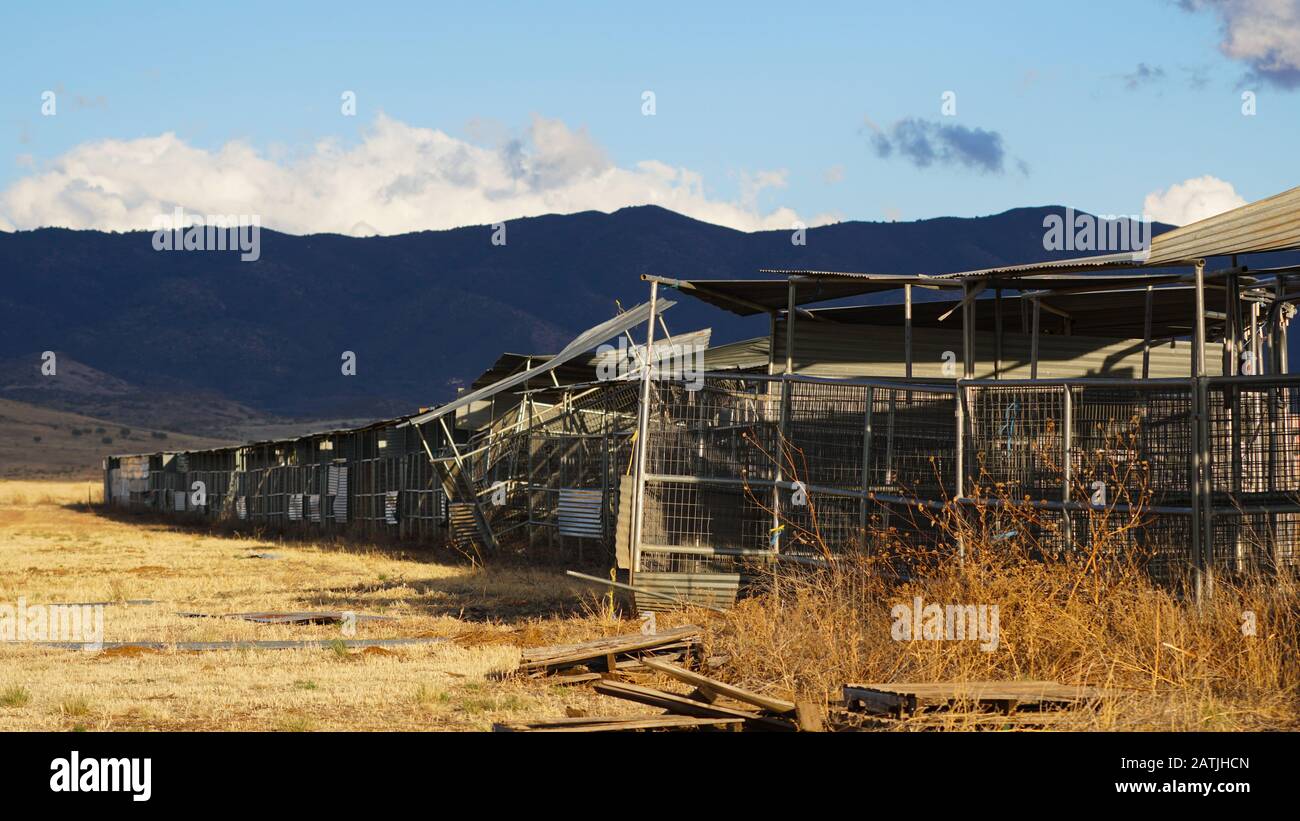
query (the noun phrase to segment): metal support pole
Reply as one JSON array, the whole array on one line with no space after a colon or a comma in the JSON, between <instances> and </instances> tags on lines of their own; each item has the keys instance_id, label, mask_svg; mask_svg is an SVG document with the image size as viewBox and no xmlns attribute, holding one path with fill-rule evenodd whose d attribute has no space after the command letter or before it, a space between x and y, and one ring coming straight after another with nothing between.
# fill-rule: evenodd
<instances>
[{"instance_id":1,"label":"metal support pole","mask_svg":"<svg viewBox=\"0 0 1300 821\"><path fill-rule=\"evenodd\" d=\"M905 308L904 325L905 376L910 379L913 375L913 349L912 344L913 340L912 325L912 288L910 284L905 284L904 289Z\"/></svg>"},{"instance_id":2,"label":"metal support pole","mask_svg":"<svg viewBox=\"0 0 1300 821\"><path fill-rule=\"evenodd\" d=\"M995 291L995 341L994 364L994 379L1000 379L1003 356L1003 322L1002 289L998 287Z\"/></svg>"},{"instance_id":3,"label":"metal support pole","mask_svg":"<svg viewBox=\"0 0 1300 821\"><path fill-rule=\"evenodd\" d=\"M1142 364L1142 379L1148 379L1150 372L1150 352L1152 340L1153 300L1153 286L1147 286L1145 294L1144 317L1144 338Z\"/></svg>"},{"instance_id":4,"label":"metal support pole","mask_svg":"<svg viewBox=\"0 0 1300 821\"><path fill-rule=\"evenodd\" d=\"M772 507L773 513L772 526L773 530L772 549L774 553L780 553L781 547L780 512L781 508L780 487L784 479L784 462L790 417L791 384L788 378L782 380L780 391L780 425L778 446L775 454L777 461L775 473L776 482L773 487ZM794 372L795 328L794 320L797 303L797 286L794 280L788 280L786 324L786 357L784 375L788 377Z\"/></svg>"},{"instance_id":5,"label":"metal support pole","mask_svg":"<svg viewBox=\"0 0 1300 821\"><path fill-rule=\"evenodd\" d=\"M867 497L871 490L871 477L870 464L873 432L874 388L868 385L865 389L865 401L861 477L863 495L860 501L860 531L862 535L864 551L866 547L868 511L867 505L868 501Z\"/></svg>"},{"instance_id":6,"label":"metal support pole","mask_svg":"<svg viewBox=\"0 0 1300 821\"><path fill-rule=\"evenodd\" d=\"M1260 374L1264 373L1262 354L1262 349L1260 343L1260 314L1258 302L1252 301L1250 305L1250 335L1249 350L1253 373Z\"/></svg>"},{"instance_id":7,"label":"metal support pole","mask_svg":"<svg viewBox=\"0 0 1300 821\"><path fill-rule=\"evenodd\" d=\"M965 404L966 390L962 382L958 380L955 396L955 406L954 410L956 427L955 470L953 499L961 499L964 495L964 478ZM958 550L959 558L964 560L965 554L965 547L961 528L958 528ZM955 504L954 513L962 517L963 512L960 504Z\"/></svg>"},{"instance_id":8,"label":"metal support pole","mask_svg":"<svg viewBox=\"0 0 1300 821\"><path fill-rule=\"evenodd\" d=\"M1073 410L1071 388L1069 384L1064 384L1062 390L1062 502L1068 504L1071 497L1072 467ZM1074 544L1071 515L1069 509L1063 508L1062 515L1063 531L1066 552L1073 550Z\"/></svg>"},{"instance_id":9,"label":"metal support pole","mask_svg":"<svg viewBox=\"0 0 1300 821\"><path fill-rule=\"evenodd\" d=\"M1039 334L1040 328L1041 306L1039 301L1036 297L1033 301L1033 311L1032 322L1030 379L1038 379L1039 347Z\"/></svg>"},{"instance_id":10,"label":"metal support pole","mask_svg":"<svg viewBox=\"0 0 1300 821\"><path fill-rule=\"evenodd\" d=\"M1237 375L1239 371L1239 360L1238 355L1240 336L1240 307L1237 275L1233 274L1225 278L1225 293L1223 349L1223 365L1222 374L1227 375Z\"/></svg>"},{"instance_id":11,"label":"metal support pole","mask_svg":"<svg viewBox=\"0 0 1300 821\"><path fill-rule=\"evenodd\" d=\"M1206 471L1205 423L1208 410L1204 390L1205 358L1205 341L1204 260L1198 260L1195 265L1195 307L1196 315L1193 319L1192 374L1191 386L1194 411L1193 418L1192 466L1190 487L1194 510L1192 527L1193 549L1195 556L1195 593L1198 605L1208 593L1207 544L1211 539L1212 532L1206 525L1210 518L1205 508L1209 502L1204 493L1204 475Z\"/></svg>"},{"instance_id":12,"label":"metal support pole","mask_svg":"<svg viewBox=\"0 0 1300 821\"><path fill-rule=\"evenodd\" d=\"M1193 324L1193 376L1198 378L1204 376L1206 371L1205 356L1205 319L1204 260L1198 260L1195 267L1195 309L1196 313Z\"/></svg>"},{"instance_id":13,"label":"metal support pole","mask_svg":"<svg viewBox=\"0 0 1300 821\"><path fill-rule=\"evenodd\" d=\"M1279 275L1276 281L1276 287L1278 302L1276 309L1276 318L1277 328L1276 332L1277 352L1277 366L1279 375L1284 375L1289 372L1288 361L1288 327L1286 318L1283 311L1284 307L1282 300L1285 293L1286 277Z\"/></svg>"},{"instance_id":14,"label":"metal support pole","mask_svg":"<svg viewBox=\"0 0 1300 821\"><path fill-rule=\"evenodd\" d=\"M646 353L643 364L641 400L637 434L637 457L633 517L632 551L629 573L629 582L634 583L639 567L643 531L646 459L648 447L648 423L651 392L651 363L653 359L653 346L657 308L657 294L658 282L651 281L650 305L646 336Z\"/></svg>"},{"instance_id":15,"label":"metal support pole","mask_svg":"<svg viewBox=\"0 0 1300 821\"><path fill-rule=\"evenodd\" d=\"M974 313L974 303L970 282L963 281L962 323L963 355L963 378L970 379L974 377L974 335L973 331Z\"/></svg>"}]
</instances>

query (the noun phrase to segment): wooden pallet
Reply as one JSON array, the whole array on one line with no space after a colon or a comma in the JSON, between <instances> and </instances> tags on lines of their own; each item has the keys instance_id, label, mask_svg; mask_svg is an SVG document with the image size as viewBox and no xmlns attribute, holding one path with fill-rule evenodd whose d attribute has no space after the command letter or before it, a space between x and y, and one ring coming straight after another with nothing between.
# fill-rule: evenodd
<instances>
[{"instance_id":1,"label":"wooden pallet","mask_svg":"<svg viewBox=\"0 0 1300 821\"><path fill-rule=\"evenodd\" d=\"M899 716L920 711L946 709L964 705L977 709L1010 712L1026 707L1057 709L1078 706L1117 695L1119 691L1076 685L1065 685L1049 681L970 681L964 682L891 683L848 684L843 687L844 702L849 708L864 712Z\"/></svg>"}]
</instances>

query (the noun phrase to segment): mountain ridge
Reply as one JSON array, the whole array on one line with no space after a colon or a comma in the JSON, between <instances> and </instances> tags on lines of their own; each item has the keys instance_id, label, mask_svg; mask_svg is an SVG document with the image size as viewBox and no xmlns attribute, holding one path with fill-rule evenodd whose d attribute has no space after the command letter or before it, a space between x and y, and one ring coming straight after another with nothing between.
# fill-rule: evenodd
<instances>
[{"instance_id":1,"label":"mountain ridge","mask_svg":"<svg viewBox=\"0 0 1300 821\"><path fill-rule=\"evenodd\" d=\"M19 367L50 349L148 392L220 397L263 414L302 418L384 416L447 400L505 351L553 353L584 329L646 299L645 273L682 278L761 278L760 268L779 268L937 274L1077 255L1043 250L1043 219L1062 206L1022 207L983 217L948 217L902 222L845 221L805 230L806 245L792 245L790 230L747 232L706 223L651 204L609 212L590 211L523 218L506 222L506 245L492 245L490 225L384 236L293 235L262 229L260 259L241 263L237 252L156 252L149 231L111 232L46 228L0 234L0 317L0 369ZM674 332L711 326L717 343L766 333L766 319L740 318L683 297L665 319ZM341 375L343 352L356 353L357 375Z\"/></svg>"}]
</instances>

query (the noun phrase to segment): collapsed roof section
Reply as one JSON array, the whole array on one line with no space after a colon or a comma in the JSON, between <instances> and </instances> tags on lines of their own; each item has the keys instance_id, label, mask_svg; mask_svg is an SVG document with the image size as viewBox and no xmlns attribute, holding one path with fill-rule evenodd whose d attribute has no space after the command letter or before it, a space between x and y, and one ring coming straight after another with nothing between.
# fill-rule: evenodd
<instances>
[{"instance_id":1,"label":"collapsed roof section","mask_svg":"<svg viewBox=\"0 0 1300 821\"><path fill-rule=\"evenodd\" d=\"M567 364L612 338L617 337L651 318L652 303L644 303L582 333L560 352L531 368L514 374L461 395L452 401L427 412L407 418L407 424L421 425L441 418L473 403L525 384L536 378L546 376L556 369ZM661 299L654 302L654 315L659 316L676 303Z\"/></svg>"}]
</instances>

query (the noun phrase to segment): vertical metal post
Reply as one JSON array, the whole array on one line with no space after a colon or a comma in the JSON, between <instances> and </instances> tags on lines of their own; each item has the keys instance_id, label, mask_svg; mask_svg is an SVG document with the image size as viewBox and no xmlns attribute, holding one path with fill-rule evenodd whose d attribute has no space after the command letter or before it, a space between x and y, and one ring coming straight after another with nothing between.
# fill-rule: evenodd
<instances>
[{"instance_id":1,"label":"vertical metal post","mask_svg":"<svg viewBox=\"0 0 1300 821\"><path fill-rule=\"evenodd\" d=\"M1039 335L1040 327L1041 307L1039 299L1035 298L1033 300L1032 333L1031 338L1030 371L1030 379L1038 379L1039 347Z\"/></svg>"},{"instance_id":2,"label":"vertical metal post","mask_svg":"<svg viewBox=\"0 0 1300 821\"><path fill-rule=\"evenodd\" d=\"M1193 376L1197 378L1203 377L1206 371L1205 358L1205 319L1204 260L1197 260L1195 267L1195 308L1196 314L1193 324Z\"/></svg>"},{"instance_id":3,"label":"vertical metal post","mask_svg":"<svg viewBox=\"0 0 1300 821\"><path fill-rule=\"evenodd\" d=\"M1213 492L1213 466L1209 444L1209 432L1210 426L1208 392L1208 381L1203 377L1197 380L1200 411L1200 442L1202 482L1201 491L1203 502L1204 529L1201 542L1204 586L1204 594L1207 598L1213 595L1215 570L1214 559L1215 542Z\"/></svg>"},{"instance_id":4,"label":"vertical metal post","mask_svg":"<svg viewBox=\"0 0 1300 821\"><path fill-rule=\"evenodd\" d=\"M960 501L964 496L964 476L965 406L966 388L960 380L956 383L954 408L956 427L955 469L953 498L954 512L957 516L964 518L964 511ZM965 553L965 546L961 528L958 528L958 549L959 559L964 561Z\"/></svg>"},{"instance_id":5,"label":"vertical metal post","mask_svg":"<svg viewBox=\"0 0 1300 821\"><path fill-rule=\"evenodd\" d=\"M1224 288L1225 292L1223 350L1223 366L1222 373L1229 376L1239 374L1238 348L1240 337L1240 304L1237 290L1238 278L1236 274L1229 274L1225 279Z\"/></svg>"},{"instance_id":6,"label":"vertical metal post","mask_svg":"<svg viewBox=\"0 0 1300 821\"><path fill-rule=\"evenodd\" d=\"M1190 489L1193 502L1193 516L1192 531L1195 566L1195 593L1198 604L1202 601L1207 592L1206 556L1207 552L1206 544L1211 538L1212 531L1206 528L1207 513L1204 509L1209 500L1204 498L1205 446L1205 418L1207 411L1204 390L1205 357L1204 344L1205 333L1204 260L1198 260L1195 264L1195 315L1193 323L1193 333L1191 387L1193 408L1192 465Z\"/></svg>"},{"instance_id":7,"label":"vertical metal post","mask_svg":"<svg viewBox=\"0 0 1300 821\"><path fill-rule=\"evenodd\" d=\"M1249 349L1254 374L1260 374L1264 372L1263 366L1262 351L1260 343L1260 314L1258 302L1252 301L1250 305L1250 338Z\"/></svg>"},{"instance_id":8,"label":"vertical metal post","mask_svg":"<svg viewBox=\"0 0 1300 821\"><path fill-rule=\"evenodd\" d=\"M632 548L629 575L629 583L635 584L635 576L638 571L643 531L646 462L648 446L648 424L651 389L651 363L653 359L653 351L658 281L651 281L649 316L647 320L646 347L643 365L641 399L637 433L637 455L633 518Z\"/></svg>"},{"instance_id":9,"label":"vertical metal post","mask_svg":"<svg viewBox=\"0 0 1300 821\"><path fill-rule=\"evenodd\" d=\"M794 367L794 343L796 300L796 284L792 279L788 284L788 297L786 321L786 355L785 374L793 373Z\"/></svg>"},{"instance_id":10,"label":"vertical metal post","mask_svg":"<svg viewBox=\"0 0 1300 821\"><path fill-rule=\"evenodd\" d=\"M905 365L905 376L910 379L913 375L913 357L912 308L912 289L910 284L905 284L904 289L904 343Z\"/></svg>"},{"instance_id":11,"label":"vertical metal post","mask_svg":"<svg viewBox=\"0 0 1300 821\"><path fill-rule=\"evenodd\" d=\"M780 427L776 453L777 460L772 502L773 516L772 526L773 530L772 551L779 554L781 550L780 512L781 508L781 485L784 480L784 462L790 418L791 383L788 377L794 373L795 315L797 303L797 284L792 278L788 282L786 324L786 360L780 394Z\"/></svg>"},{"instance_id":12,"label":"vertical metal post","mask_svg":"<svg viewBox=\"0 0 1300 821\"><path fill-rule=\"evenodd\" d=\"M1288 360L1288 328L1286 318L1283 312L1284 304L1283 299L1285 294L1286 276L1278 275L1276 279L1276 321L1277 367L1279 376L1289 373Z\"/></svg>"},{"instance_id":13,"label":"vertical metal post","mask_svg":"<svg viewBox=\"0 0 1300 821\"><path fill-rule=\"evenodd\" d=\"M1002 289L998 287L995 291L995 341L994 364L994 379L1000 379L1003 356L1003 320Z\"/></svg>"},{"instance_id":14,"label":"vertical metal post","mask_svg":"<svg viewBox=\"0 0 1300 821\"><path fill-rule=\"evenodd\" d=\"M1071 497L1072 461L1073 412L1071 386L1067 383L1062 388L1062 502L1068 505ZM1074 544L1071 513L1068 508L1063 506L1062 516L1066 552L1073 550Z\"/></svg>"},{"instance_id":15,"label":"vertical metal post","mask_svg":"<svg viewBox=\"0 0 1300 821\"><path fill-rule=\"evenodd\" d=\"M963 378L970 379L974 377L974 331L973 327L974 317L974 301L972 297L972 289L969 281L963 281L962 329L963 335Z\"/></svg>"},{"instance_id":16,"label":"vertical metal post","mask_svg":"<svg viewBox=\"0 0 1300 821\"><path fill-rule=\"evenodd\" d=\"M866 540L868 510L867 506L868 502L867 494L870 493L870 484L871 476L870 465L873 430L874 388L868 385L865 389L865 402L861 476L862 494L859 517L864 549L867 547Z\"/></svg>"},{"instance_id":17,"label":"vertical metal post","mask_svg":"<svg viewBox=\"0 0 1300 821\"><path fill-rule=\"evenodd\" d=\"M774 310L769 313L769 338L767 372L769 376L775 374L776 356L776 342L778 326L777 312Z\"/></svg>"},{"instance_id":18,"label":"vertical metal post","mask_svg":"<svg viewBox=\"0 0 1300 821\"><path fill-rule=\"evenodd\" d=\"M1153 308L1153 286L1147 285L1145 294L1144 317L1144 338L1142 364L1142 379L1148 379L1150 374L1150 351L1152 342Z\"/></svg>"}]
</instances>

